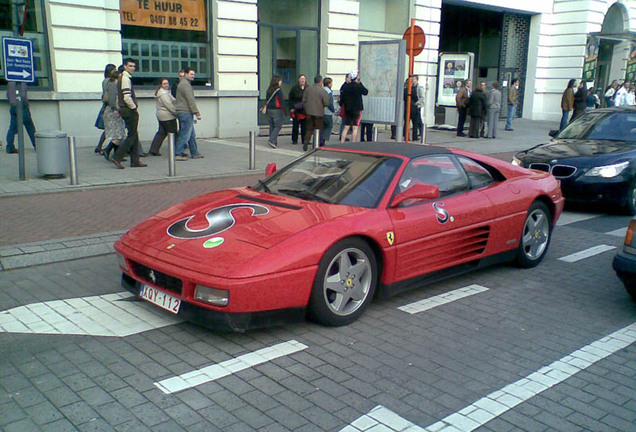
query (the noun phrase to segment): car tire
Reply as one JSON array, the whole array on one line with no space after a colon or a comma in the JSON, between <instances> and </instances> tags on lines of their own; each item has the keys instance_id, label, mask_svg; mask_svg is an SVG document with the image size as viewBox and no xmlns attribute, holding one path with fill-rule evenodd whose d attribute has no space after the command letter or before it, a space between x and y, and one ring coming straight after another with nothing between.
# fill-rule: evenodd
<instances>
[{"instance_id":1,"label":"car tire","mask_svg":"<svg viewBox=\"0 0 636 432\"><path fill-rule=\"evenodd\" d=\"M537 266L543 259L547 253L552 233L552 218L551 213L547 206L543 202L535 201L529 208L524 224L518 247L516 262L520 267L529 268Z\"/></svg>"},{"instance_id":2,"label":"car tire","mask_svg":"<svg viewBox=\"0 0 636 432\"><path fill-rule=\"evenodd\" d=\"M377 282L377 261L374 253L370 246L363 240L359 238L349 238L340 241L330 248L321 259L310 298L308 311L310 319L326 326L340 326L349 324L361 316L374 295Z\"/></svg>"},{"instance_id":3,"label":"car tire","mask_svg":"<svg viewBox=\"0 0 636 432\"><path fill-rule=\"evenodd\" d=\"M636 179L630 185L627 191L626 195L626 199L624 205L624 209L627 214L632 216L636 214Z\"/></svg>"}]
</instances>

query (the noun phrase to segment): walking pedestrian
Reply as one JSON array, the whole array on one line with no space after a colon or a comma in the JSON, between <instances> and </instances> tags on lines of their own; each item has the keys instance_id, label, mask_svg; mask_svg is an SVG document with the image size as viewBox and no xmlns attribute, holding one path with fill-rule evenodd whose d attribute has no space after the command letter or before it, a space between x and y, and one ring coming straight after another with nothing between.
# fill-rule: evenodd
<instances>
[{"instance_id":1,"label":"walking pedestrian","mask_svg":"<svg viewBox=\"0 0 636 432\"><path fill-rule=\"evenodd\" d=\"M487 113L487 105L488 101L482 85L477 85L468 102L468 114L470 115L469 136L471 138L479 138L482 122Z\"/></svg>"},{"instance_id":2,"label":"walking pedestrian","mask_svg":"<svg viewBox=\"0 0 636 432\"><path fill-rule=\"evenodd\" d=\"M573 110L573 114L570 123L580 116L585 112L585 100L587 95L586 86L586 82L583 80L581 80L574 95Z\"/></svg>"},{"instance_id":3,"label":"walking pedestrian","mask_svg":"<svg viewBox=\"0 0 636 432\"><path fill-rule=\"evenodd\" d=\"M333 118L335 113L335 109L333 93L332 89L333 81L331 78L327 77L323 79L324 89L328 95L330 101L329 106L324 108L323 123L323 128L320 142L320 146L324 146L325 144L329 142L333 127Z\"/></svg>"},{"instance_id":4,"label":"walking pedestrian","mask_svg":"<svg viewBox=\"0 0 636 432\"><path fill-rule=\"evenodd\" d=\"M465 80L461 87L456 95L456 105L458 112L458 117L457 136L463 137L465 135L463 131L467 113L468 100L471 95L472 90L471 88L472 84L472 80Z\"/></svg>"},{"instance_id":5,"label":"walking pedestrian","mask_svg":"<svg viewBox=\"0 0 636 432\"><path fill-rule=\"evenodd\" d=\"M564 129L567 126L569 117L574 107L574 89L576 81L575 79L570 79L565 90L562 95L561 105L562 111L562 116L560 124L560 130Z\"/></svg>"},{"instance_id":6,"label":"walking pedestrian","mask_svg":"<svg viewBox=\"0 0 636 432\"><path fill-rule=\"evenodd\" d=\"M104 117L104 111L106 108L106 91L105 89L107 84L110 80L112 71L116 69L116 65L112 64L107 64L105 68L104 75L104 79L102 82L102 106L98 115L95 125L98 129L102 129L103 131L101 135L97 145L94 151L99 154L103 154L102 148L106 138L105 124Z\"/></svg>"},{"instance_id":7,"label":"walking pedestrian","mask_svg":"<svg viewBox=\"0 0 636 432\"><path fill-rule=\"evenodd\" d=\"M501 107L502 97L500 89L500 85L498 81L494 81L491 85L492 90L490 92L488 99L488 128L485 137L494 139L497 135L498 123Z\"/></svg>"},{"instance_id":8,"label":"walking pedestrian","mask_svg":"<svg viewBox=\"0 0 636 432\"><path fill-rule=\"evenodd\" d=\"M351 71L349 74L351 81L343 86L341 97L341 101L344 107L345 119L345 125L341 139L341 143L345 143L350 128L352 131L352 136L351 141L354 142L358 140L359 127L361 118L361 113L363 110L363 105L362 96L368 94L368 91L361 82L361 78L358 71Z\"/></svg>"},{"instance_id":9,"label":"walking pedestrian","mask_svg":"<svg viewBox=\"0 0 636 432\"><path fill-rule=\"evenodd\" d=\"M341 86L339 90L339 114L338 114L341 120L340 123L339 140L343 139L342 138L343 131L345 126L345 116L344 109L341 97L343 89L345 85L351 82L351 79L349 74L347 73L345 76L345 80L343 84ZM394 137L390 138L394 140ZM348 138L345 139L348 140Z\"/></svg>"},{"instance_id":10,"label":"walking pedestrian","mask_svg":"<svg viewBox=\"0 0 636 432\"><path fill-rule=\"evenodd\" d=\"M158 130L153 139L151 146L148 153L153 156L161 156L160 150L163 142L169 133L177 133L177 112L175 106L176 99L172 96L169 80L166 78L161 78L159 87L155 90L156 108L156 115L159 125Z\"/></svg>"},{"instance_id":11,"label":"walking pedestrian","mask_svg":"<svg viewBox=\"0 0 636 432\"><path fill-rule=\"evenodd\" d=\"M614 101L615 93L618 87L618 82L617 80L613 80L609 86L605 89L604 97L604 101L605 107L609 107L614 106Z\"/></svg>"},{"instance_id":12,"label":"walking pedestrian","mask_svg":"<svg viewBox=\"0 0 636 432\"><path fill-rule=\"evenodd\" d=\"M36 142L35 135L36 129L30 113L28 97L28 92L26 83L22 82L17 86L16 82L8 80L6 93L10 106L10 124L7 133L6 139L7 143L6 148L6 153L19 153L14 144L15 136L18 132L17 110L18 100L18 96L22 102L23 124L34 148L36 150Z\"/></svg>"},{"instance_id":13,"label":"walking pedestrian","mask_svg":"<svg viewBox=\"0 0 636 432\"><path fill-rule=\"evenodd\" d=\"M123 67L123 71L120 75L118 81L118 103L120 113L125 123L127 131L127 135L124 141L118 148L111 161L118 169L125 169L121 162L126 154L129 153L131 158L130 167L146 167L147 165L139 160L140 156L140 146L138 134L138 125L139 119L138 106L132 78L136 68L136 62L131 58L127 58L124 62Z\"/></svg>"},{"instance_id":14,"label":"walking pedestrian","mask_svg":"<svg viewBox=\"0 0 636 432\"><path fill-rule=\"evenodd\" d=\"M285 111L285 102L283 93L281 89L282 83L282 78L277 75L273 75L266 93L267 101L266 115L269 123L269 133L268 144L273 148L277 148L278 140L278 136L282 127L283 121L287 114Z\"/></svg>"},{"instance_id":15,"label":"walking pedestrian","mask_svg":"<svg viewBox=\"0 0 636 432\"><path fill-rule=\"evenodd\" d=\"M175 106L179 123L179 129L177 143L175 149L175 159L180 161L187 160L187 156L184 152L186 145L190 148L190 157L194 159L203 158L203 156L199 153L196 141L196 135L194 125L194 116L198 120L203 119L197 107L191 83L194 79L196 75L196 71L192 68L186 68L184 78L178 83Z\"/></svg>"},{"instance_id":16,"label":"walking pedestrian","mask_svg":"<svg viewBox=\"0 0 636 432\"><path fill-rule=\"evenodd\" d=\"M519 78L514 78L511 83L508 93L508 110L507 121L505 127L505 131L513 131L512 124L513 120L516 115L518 100Z\"/></svg>"},{"instance_id":17,"label":"walking pedestrian","mask_svg":"<svg viewBox=\"0 0 636 432\"><path fill-rule=\"evenodd\" d=\"M105 131L104 129L105 142L108 141L108 145L105 148L102 153L106 160L110 160L110 154L113 149L117 151L121 141L126 134L124 121L121 116L118 103L118 81L120 73L117 69L113 69L110 73L109 79L104 88L104 109L103 114Z\"/></svg>"},{"instance_id":18,"label":"walking pedestrian","mask_svg":"<svg viewBox=\"0 0 636 432\"><path fill-rule=\"evenodd\" d=\"M314 85L306 89L303 95L303 104L307 118L306 134L303 146L303 150L306 151L309 143L311 142L313 131L316 129L322 132L323 124L324 109L329 106L329 97L324 89L322 75L316 75L314 79Z\"/></svg>"},{"instance_id":19,"label":"walking pedestrian","mask_svg":"<svg viewBox=\"0 0 636 432\"><path fill-rule=\"evenodd\" d=\"M301 141L305 145L306 123L306 116L304 108L302 104L303 96L305 90L307 86L305 74L299 75L297 84L292 87L289 94L290 114L292 118L292 144L295 145L298 143L299 128Z\"/></svg>"}]
</instances>

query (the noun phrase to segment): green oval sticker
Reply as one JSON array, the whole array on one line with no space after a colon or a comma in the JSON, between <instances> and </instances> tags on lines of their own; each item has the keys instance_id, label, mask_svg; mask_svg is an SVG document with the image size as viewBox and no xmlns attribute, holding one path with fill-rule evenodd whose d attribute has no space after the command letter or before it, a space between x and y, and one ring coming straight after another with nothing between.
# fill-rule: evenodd
<instances>
[{"instance_id":1,"label":"green oval sticker","mask_svg":"<svg viewBox=\"0 0 636 432\"><path fill-rule=\"evenodd\" d=\"M219 246L224 242L224 238L220 237L213 237L215 238L208 239L203 245L204 248L214 248Z\"/></svg>"}]
</instances>

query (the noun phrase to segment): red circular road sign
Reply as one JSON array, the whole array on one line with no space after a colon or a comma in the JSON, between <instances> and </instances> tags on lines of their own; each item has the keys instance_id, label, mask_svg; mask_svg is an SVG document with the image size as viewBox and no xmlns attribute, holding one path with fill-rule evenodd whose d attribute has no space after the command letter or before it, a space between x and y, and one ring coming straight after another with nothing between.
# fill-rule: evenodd
<instances>
[{"instance_id":1,"label":"red circular road sign","mask_svg":"<svg viewBox=\"0 0 636 432\"><path fill-rule=\"evenodd\" d=\"M422 28L418 26L408 27L404 34L403 38L407 43L406 53L410 56L416 56L420 54L423 50L425 46L426 37L424 32ZM412 36L412 47L411 44L411 34Z\"/></svg>"}]
</instances>

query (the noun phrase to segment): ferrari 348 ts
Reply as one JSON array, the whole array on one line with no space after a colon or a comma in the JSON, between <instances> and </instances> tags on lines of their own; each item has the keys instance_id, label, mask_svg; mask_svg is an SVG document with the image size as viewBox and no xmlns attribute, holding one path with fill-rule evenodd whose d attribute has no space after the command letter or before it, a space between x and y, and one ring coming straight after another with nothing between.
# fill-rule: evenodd
<instances>
[{"instance_id":1,"label":"ferrari 348 ts","mask_svg":"<svg viewBox=\"0 0 636 432\"><path fill-rule=\"evenodd\" d=\"M184 318L208 327L240 330L308 318L327 326L345 325L359 318L374 296L387 296L443 278L503 261L514 261L523 267L535 267L546 255L554 226L565 204L557 180L548 173L527 170L490 157L455 149L399 143L355 143L324 147L303 156L253 186L215 192L196 197L156 214L124 234L115 245L123 275L122 285L141 298Z\"/></svg>"}]
</instances>

